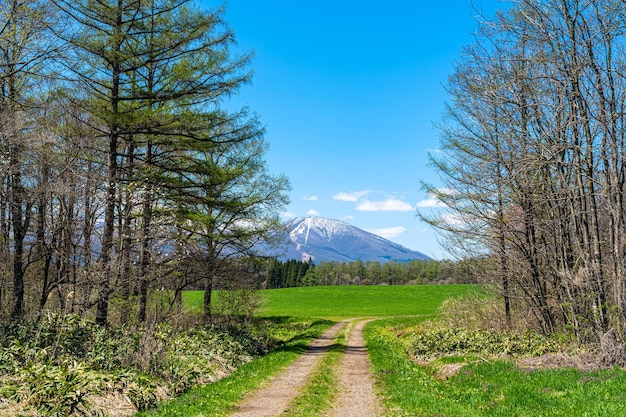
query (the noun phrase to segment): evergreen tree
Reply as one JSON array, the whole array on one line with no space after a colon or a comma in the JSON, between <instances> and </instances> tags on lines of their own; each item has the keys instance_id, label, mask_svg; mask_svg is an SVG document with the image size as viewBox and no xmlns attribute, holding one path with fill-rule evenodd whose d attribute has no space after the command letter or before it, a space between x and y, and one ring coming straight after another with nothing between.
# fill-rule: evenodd
<instances>
[{"instance_id":1,"label":"evergreen tree","mask_svg":"<svg viewBox=\"0 0 626 417\"><path fill-rule=\"evenodd\" d=\"M246 68L250 56L231 57L229 51L234 35L224 27L221 10L206 11L195 8L186 0L159 0L144 2L129 0L94 2L90 0L74 1L56 0L55 4L74 21L75 32L65 38L74 46L74 60L70 66L78 81L77 94L94 117L90 127L106 138L107 146L103 151L107 171L102 249L100 256L101 273L96 318L101 325L107 321L108 307L115 253L113 244L115 236L123 236L122 255L127 258L119 265L130 265L128 255L133 242L139 242L138 292L140 296L139 320L145 319L149 269L154 262L153 243L157 232L170 237L182 228L204 237L203 248L208 251L209 268L214 268L213 255L222 251L215 249L215 236L228 234L231 244L236 233L240 243L259 231L254 225L267 223L264 216L282 203L283 197L275 198L273 192L281 192L287 186L284 178L271 176L265 172L262 157L264 148L258 123L244 112L229 113L222 109L223 101L250 78ZM258 192L249 194L245 202L240 204L233 195L242 196L245 186L258 186ZM131 239L131 222L141 218L139 235ZM123 186L122 207L116 208L121 190ZM232 215L229 220L222 220L229 209ZM256 208L262 205L269 209L265 212ZM248 221L249 228L236 223Z\"/></svg>"}]
</instances>

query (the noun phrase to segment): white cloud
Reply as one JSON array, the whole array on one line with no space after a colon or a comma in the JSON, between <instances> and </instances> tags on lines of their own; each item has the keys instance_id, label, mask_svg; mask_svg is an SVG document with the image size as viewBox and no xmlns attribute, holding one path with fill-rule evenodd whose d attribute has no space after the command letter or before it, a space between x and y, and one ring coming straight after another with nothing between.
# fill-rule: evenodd
<instances>
[{"instance_id":1,"label":"white cloud","mask_svg":"<svg viewBox=\"0 0 626 417\"><path fill-rule=\"evenodd\" d=\"M448 207L445 203L435 197L434 193L429 193L429 198L419 201L416 206L418 208L433 208ZM449 188L439 188L436 193L440 193L444 195L453 196L458 193L456 190Z\"/></svg>"},{"instance_id":2,"label":"white cloud","mask_svg":"<svg viewBox=\"0 0 626 417\"><path fill-rule=\"evenodd\" d=\"M332 198L336 200L347 202L355 202L357 201L362 197L370 193L370 190L365 190L361 191L347 193L345 192L341 192L333 196Z\"/></svg>"},{"instance_id":3,"label":"white cloud","mask_svg":"<svg viewBox=\"0 0 626 417\"><path fill-rule=\"evenodd\" d=\"M433 198L426 199L418 202L416 206L418 208L429 208L442 207L446 207L446 205L441 201L433 197Z\"/></svg>"},{"instance_id":4,"label":"white cloud","mask_svg":"<svg viewBox=\"0 0 626 417\"><path fill-rule=\"evenodd\" d=\"M296 215L295 213L290 211L286 211L286 212L281 213L281 216L285 219L291 219L295 217L296 217Z\"/></svg>"},{"instance_id":5,"label":"white cloud","mask_svg":"<svg viewBox=\"0 0 626 417\"><path fill-rule=\"evenodd\" d=\"M458 213L445 213L440 218L443 223L452 226L461 225L466 223L465 219L463 218L462 214Z\"/></svg>"},{"instance_id":6,"label":"white cloud","mask_svg":"<svg viewBox=\"0 0 626 417\"><path fill-rule=\"evenodd\" d=\"M394 227L374 229L365 229L368 231L384 238L389 239L396 237L403 233L408 229L402 226L396 226Z\"/></svg>"},{"instance_id":7,"label":"white cloud","mask_svg":"<svg viewBox=\"0 0 626 417\"><path fill-rule=\"evenodd\" d=\"M413 207L409 204L403 201L391 198L383 201L374 201L366 200L357 205L357 210L362 211L412 211Z\"/></svg>"},{"instance_id":8,"label":"white cloud","mask_svg":"<svg viewBox=\"0 0 626 417\"><path fill-rule=\"evenodd\" d=\"M444 187L436 189L441 193L449 195L454 195L458 194L458 190L456 190L451 188Z\"/></svg>"},{"instance_id":9,"label":"white cloud","mask_svg":"<svg viewBox=\"0 0 626 417\"><path fill-rule=\"evenodd\" d=\"M308 201L316 201L318 200L318 196L316 195L312 195L314 196L302 196L302 199Z\"/></svg>"},{"instance_id":10,"label":"white cloud","mask_svg":"<svg viewBox=\"0 0 626 417\"><path fill-rule=\"evenodd\" d=\"M318 216L319 214L319 212L313 209L309 209L311 210L307 211L307 214L311 216Z\"/></svg>"},{"instance_id":11,"label":"white cloud","mask_svg":"<svg viewBox=\"0 0 626 417\"><path fill-rule=\"evenodd\" d=\"M343 217L342 220L347 221L352 220L355 218L351 215L347 215Z\"/></svg>"}]
</instances>

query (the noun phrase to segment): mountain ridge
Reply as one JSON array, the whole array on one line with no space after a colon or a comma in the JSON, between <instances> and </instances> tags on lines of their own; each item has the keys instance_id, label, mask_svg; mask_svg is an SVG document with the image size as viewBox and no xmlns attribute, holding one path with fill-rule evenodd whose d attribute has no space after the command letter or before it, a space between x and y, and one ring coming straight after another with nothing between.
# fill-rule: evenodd
<instances>
[{"instance_id":1,"label":"mountain ridge","mask_svg":"<svg viewBox=\"0 0 626 417\"><path fill-rule=\"evenodd\" d=\"M316 263L323 261L351 262L359 260L385 263L391 261L406 262L416 259L428 260L432 258L420 252L409 249L401 245L342 221L317 217L297 217L284 223L285 231L285 243L282 254L278 257L283 260L295 259L305 261L311 260Z\"/></svg>"}]
</instances>

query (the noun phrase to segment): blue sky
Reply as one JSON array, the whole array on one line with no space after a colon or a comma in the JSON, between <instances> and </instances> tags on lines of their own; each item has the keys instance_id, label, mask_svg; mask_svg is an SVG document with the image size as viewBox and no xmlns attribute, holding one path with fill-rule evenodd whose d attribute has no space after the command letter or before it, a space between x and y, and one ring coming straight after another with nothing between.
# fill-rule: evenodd
<instances>
[{"instance_id":1,"label":"blue sky","mask_svg":"<svg viewBox=\"0 0 626 417\"><path fill-rule=\"evenodd\" d=\"M243 88L234 102L237 106L245 105L258 114L267 131L266 139L270 145L267 160L271 172L289 177L292 188L285 218L313 215L342 220L438 259L446 258L446 254L437 241L435 232L417 218L416 210L431 210L432 200L421 190L421 180L438 185L437 174L427 165L428 153L436 150L439 142L438 133L433 124L441 119L446 98L444 87L463 46L471 43L478 9L488 16L505 5L497 0L400 1L344 0L229 0L226 4L226 21L235 33L240 51L254 51L252 84Z\"/></svg>"}]
</instances>

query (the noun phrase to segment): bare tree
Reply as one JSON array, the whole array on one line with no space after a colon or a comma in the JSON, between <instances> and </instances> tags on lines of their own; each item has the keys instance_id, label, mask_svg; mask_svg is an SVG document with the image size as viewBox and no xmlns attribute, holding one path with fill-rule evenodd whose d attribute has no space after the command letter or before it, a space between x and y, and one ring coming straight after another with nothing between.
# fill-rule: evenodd
<instances>
[{"instance_id":1,"label":"bare tree","mask_svg":"<svg viewBox=\"0 0 626 417\"><path fill-rule=\"evenodd\" d=\"M624 162L624 76L620 69L624 64L626 6L620 2L575 0L519 0L510 10L483 24L474 44L467 48L450 80L449 92L453 100L442 128L443 158L433 158L433 164L442 175L446 189L427 188L449 207L444 216L426 219L442 230L450 232L455 244L495 258L506 305L510 306L511 294L518 294L546 334L566 325L574 327L581 338L595 338L613 326L622 326L624 318ZM613 305L621 313L611 316Z\"/></svg>"}]
</instances>

